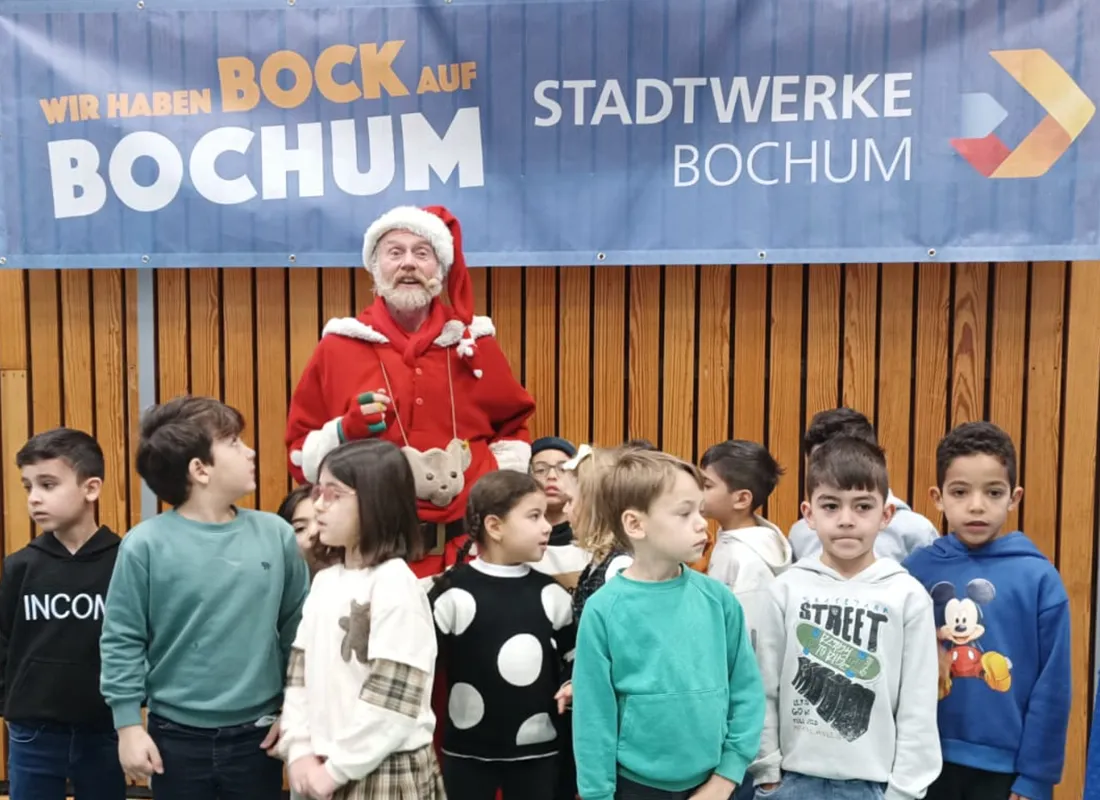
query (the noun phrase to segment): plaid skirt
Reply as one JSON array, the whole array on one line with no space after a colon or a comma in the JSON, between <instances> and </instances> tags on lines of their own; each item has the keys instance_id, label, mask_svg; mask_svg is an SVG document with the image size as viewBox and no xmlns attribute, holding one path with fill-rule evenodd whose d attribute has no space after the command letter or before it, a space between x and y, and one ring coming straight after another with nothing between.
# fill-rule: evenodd
<instances>
[{"instance_id":1,"label":"plaid skirt","mask_svg":"<svg viewBox=\"0 0 1100 800\"><path fill-rule=\"evenodd\" d=\"M428 745L415 751L393 753L380 763L377 769L363 779L343 786L333 794L333 800L446 800L441 771L432 746Z\"/></svg>"}]
</instances>

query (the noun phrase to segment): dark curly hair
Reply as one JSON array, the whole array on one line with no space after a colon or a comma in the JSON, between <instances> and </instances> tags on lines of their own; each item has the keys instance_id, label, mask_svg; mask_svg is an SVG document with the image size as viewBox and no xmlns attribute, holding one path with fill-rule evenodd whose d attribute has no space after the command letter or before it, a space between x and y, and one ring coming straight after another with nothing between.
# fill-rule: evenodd
<instances>
[{"instance_id":1,"label":"dark curly hair","mask_svg":"<svg viewBox=\"0 0 1100 800\"><path fill-rule=\"evenodd\" d=\"M937 447L936 455L937 487L943 488L947 471L956 458L981 454L994 457L1005 467L1009 484L1013 489L1017 484L1017 459L1016 450L1010 436L995 424L985 421L964 423L953 429L942 439Z\"/></svg>"},{"instance_id":2,"label":"dark curly hair","mask_svg":"<svg viewBox=\"0 0 1100 800\"><path fill-rule=\"evenodd\" d=\"M861 439L877 445L877 436L871 423L865 415L848 407L839 407L818 412L812 419L803 437L804 455L809 457L815 449L831 439L839 437L849 437Z\"/></svg>"}]
</instances>

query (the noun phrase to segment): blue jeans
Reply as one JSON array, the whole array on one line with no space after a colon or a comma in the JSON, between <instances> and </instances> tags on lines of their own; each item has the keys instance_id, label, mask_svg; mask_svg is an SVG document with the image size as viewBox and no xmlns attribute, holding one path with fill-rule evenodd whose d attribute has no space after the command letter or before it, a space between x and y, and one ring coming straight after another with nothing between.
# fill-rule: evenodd
<instances>
[{"instance_id":1,"label":"blue jeans","mask_svg":"<svg viewBox=\"0 0 1100 800\"><path fill-rule=\"evenodd\" d=\"M250 724L214 729L196 728L175 723L150 713L148 717L148 732L159 750L165 773L152 776L151 787L155 800L281 800L283 788L283 763L269 756L260 747L270 727Z\"/></svg>"},{"instance_id":2,"label":"blue jeans","mask_svg":"<svg viewBox=\"0 0 1100 800\"><path fill-rule=\"evenodd\" d=\"M755 795L756 800L883 800L885 785L857 780L829 780L791 772L783 772L780 784L774 789L766 791L756 786Z\"/></svg>"},{"instance_id":3,"label":"blue jeans","mask_svg":"<svg viewBox=\"0 0 1100 800\"><path fill-rule=\"evenodd\" d=\"M91 732L66 726L46 724L26 725L9 722L9 758L8 769L9 789L12 800L63 800L66 796L66 781L71 780L77 800L124 800L126 792L125 778L119 762L117 734L113 731Z\"/></svg>"}]
</instances>

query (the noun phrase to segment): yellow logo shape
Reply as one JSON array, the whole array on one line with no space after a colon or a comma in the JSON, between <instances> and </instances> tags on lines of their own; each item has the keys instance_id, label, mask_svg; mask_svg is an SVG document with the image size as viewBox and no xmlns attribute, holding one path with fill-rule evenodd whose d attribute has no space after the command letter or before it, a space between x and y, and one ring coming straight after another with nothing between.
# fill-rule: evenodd
<instances>
[{"instance_id":1,"label":"yellow logo shape","mask_svg":"<svg viewBox=\"0 0 1100 800\"><path fill-rule=\"evenodd\" d=\"M1010 150L993 132L981 139L956 139L951 141L957 151L982 174L992 178L1029 178L1043 176L1066 151L1095 115L1096 107L1067 73L1047 52L1039 49L991 51L990 55L1046 110L1047 115L1014 150Z\"/></svg>"}]
</instances>

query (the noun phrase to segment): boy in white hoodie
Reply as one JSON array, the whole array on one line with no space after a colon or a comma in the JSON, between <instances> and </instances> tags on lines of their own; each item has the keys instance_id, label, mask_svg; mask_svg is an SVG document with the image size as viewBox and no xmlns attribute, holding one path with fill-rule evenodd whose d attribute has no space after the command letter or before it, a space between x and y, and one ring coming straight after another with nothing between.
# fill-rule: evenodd
<instances>
[{"instance_id":1,"label":"boy in white hoodie","mask_svg":"<svg viewBox=\"0 0 1100 800\"><path fill-rule=\"evenodd\" d=\"M769 603L768 589L776 577L791 565L792 551L786 538L778 528L757 513L774 490L783 471L767 449L753 441L731 440L711 446L704 454L700 465L705 479L704 496L704 515L720 525L707 570L709 576L729 586L742 605L754 648L763 604Z\"/></svg>"},{"instance_id":2,"label":"boy in white hoodie","mask_svg":"<svg viewBox=\"0 0 1100 800\"><path fill-rule=\"evenodd\" d=\"M884 453L878 446L863 439L840 437L824 444L812 454L806 476L808 501L801 504L804 517L822 541L822 556L798 561L773 583L766 618L761 624L757 653L767 698L760 756L752 768L759 800L873 800L918 800L937 777L942 766L936 722L938 671L936 635L932 602L920 584L891 559L875 557L875 538L889 523L894 509L886 503L888 482Z\"/></svg>"}]
</instances>

